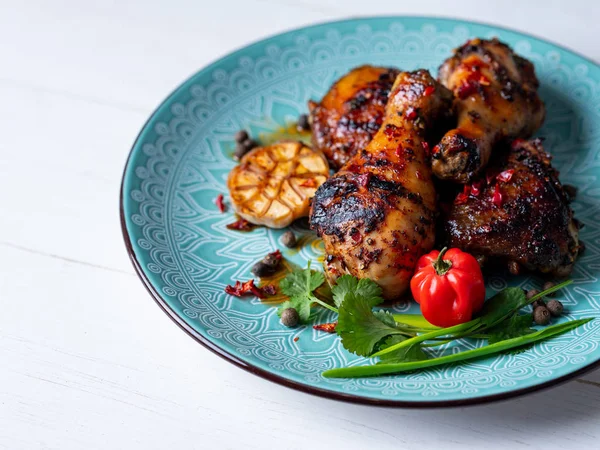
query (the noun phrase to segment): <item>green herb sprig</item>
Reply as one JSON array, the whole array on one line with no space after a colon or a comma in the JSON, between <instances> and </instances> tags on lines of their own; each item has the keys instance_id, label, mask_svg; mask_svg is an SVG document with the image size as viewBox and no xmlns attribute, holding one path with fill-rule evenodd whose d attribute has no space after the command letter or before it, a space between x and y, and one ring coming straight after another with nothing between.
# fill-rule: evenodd
<instances>
[{"instance_id":1,"label":"green herb sprig","mask_svg":"<svg viewBox=\"0 0 600 450\"><path fill-rule=\"evenodd\" d=\"M312 305L317 304L338 314L336 330L345 349L360 356L380 358L376 364L328 370L322 374L326 377L356 377L380 375L422 369L439 365L473 359L510 350L518 351L534 343L566 332L583 325L593 319L581 319L546 327L538 331L532 328L532 314L520 311L527 305L568 285L571 281L560 283L528 299L521 288L506 288L485 302L478 316L469 322L446 328L435 327L418 314L392 314L388 311L372 309L383 302L381 287L369 279L358 279L349 275L341 276L327 294L327 299L322 294L325 280L322 273L310 270L310 262L307 268L296 270L287 275L280 285L282 292L290 298L280 306L279 313L288 308L296 308L301 322L309 321ZM427 348L446 344L461 338L487 339L488 345L454 354L432 358Z\"/></svg>"},{"instance_id":2,"label":"green herb sprig","mask_svg":"<svg viewBox=\"0 0 600 450\"><path fill-rule=\"evenodd\" d=\"M295 308L301 322L305 322L309 320L312 303L318 304L338 314L338 309L332 306L315 296L313 292L323 284L325 280L323 273L316 271L310 269L310 261L306 269L295 270L289 273L280 283L280 289L285 295L289 296L289 300L281 304L278 310L279 317L286 308Z\"/></svg>"},{"instance_id":3,"label":"green herb sprig","mask_svg":"<svg viewBox=\"0 0 600 450\"><path fill-rule=\"evenodd\" d=\"M592 318L571 321L547 327L541 330L522 336L504 340L499 342L482 347L454 354L426 360L373 365L331 369L324 372L323 376L327 378L348 378L374 376L387 374L398 373L426 368L451 363L459 362L477 358L519 347L546 339L566 332L588 323Z\"/></svg>"}]
</instances>

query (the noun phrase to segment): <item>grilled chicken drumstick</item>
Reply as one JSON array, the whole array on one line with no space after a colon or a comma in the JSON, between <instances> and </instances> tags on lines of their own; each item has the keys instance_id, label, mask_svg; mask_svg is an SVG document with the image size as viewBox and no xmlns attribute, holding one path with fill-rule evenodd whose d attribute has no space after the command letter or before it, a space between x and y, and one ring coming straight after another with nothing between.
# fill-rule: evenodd
<instances>
[{"instance_id":1,"label":"grilled chicken drumstick","mask_svg":"<svg viewBox=\"0 0 600 450\"><path fill-rule=\"evenodd\" d=\"M455 93L455 102L458 118L458 126L446 134L434 149L432 168L435 175L439 178L466 184L487 165L494 146L503 140L515 138L527 138L542 125L546 109L537 94L538 83L532 63L516 54L506 45L495 39L490 40L472 39L456 50L454 55L445 61L439 69L439 81Z\"/></svg>"},{"instance_id":2,"label":"grilled chicken drumstick","mask_svg":"<svg viewBox=\"0 0 600 450\"><path fill-rule=\"evenodd\" d=\"M558 179L558 172L550 165L550 157L544 150L540 139L530 141L516 140L507 152L496 155L487 174L475 180L472 185L465 185L464 190L456 198L446 218L445 226L450 246L460 248L477 256L511 263L509 267L513 273L518 272L518 267L559 276L567 276L572 270L579 248L577 223L573 218L573 213L568 203L569 199Z\"/></svg>"},{"instance_id":3,"label":"grilled chicken drumstick","mask_svg":"<svg viewBox=\"0 0 600 450\"><path fill-rule=\"evenodd\" d=\"M309 102L312 126L312 134L313 148L320 150L326 155L332 168L337 170L344 164L359 150L364 148L380 128L382 122L389 93L399 70L390 68L369 66L365 65L354 69L335 82L320 103Z\"/></svg>"},{"instance_id":4,"label":"grilled chicken drumstick","mask_svg":"<svg viewBox=\"0 0 600 450\"><path fill-rule=\"evenodd\" d=\"M320 186L313 199L310 218L311 227L323 238L326 252L325 270L331 281L346 272L360 278L368 277L382 286L384 298L395 299L406 291L418 258L432 248L435 236L436 197L428 161L425 134L438 119L444 119L451 109L452 94L432 78L426 70L419 70L414 72L403 72L394 81L381 127L367 146L348 161L339 172Z\"/></svg>"}]
</instances>

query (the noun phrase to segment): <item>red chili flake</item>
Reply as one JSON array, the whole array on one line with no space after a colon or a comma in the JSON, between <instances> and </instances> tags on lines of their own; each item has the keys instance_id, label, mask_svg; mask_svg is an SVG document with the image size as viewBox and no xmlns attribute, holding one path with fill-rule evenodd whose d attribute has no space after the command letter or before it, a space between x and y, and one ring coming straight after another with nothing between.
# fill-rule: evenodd
<instances>
[{"instance_id":1,"label":"red chili flake","mask_svg":"<svg viewBox=\"0 0 600 450\"><path fill-rule=\"evenodd\" d=\"M356 181L360 186L367 187L371 177L371 173L364 173L366 174L362 174L357 177L356 176Z\"/></svg>"},{"instance_id":2,"label":"red chili flake","mask_svg":"<svg viewBox=\"0 0 600 450\"><path fill-rule=\"evenodd\" d=\"M399 144L395 151L395 153L398 157L402 157L403 153L403 149L404 150L401 144Z\"/></svg>"},{"instance_id":3,"label":"red chili flake","mask_svg":"<svg viewBox=\"0 0 600 450\"><path fill-rule=\"evenodd\" d=\"M269 296L273 296L276 295L277 291L275 286L271 284L270 284L260 288L263 293Z\"/></svg>"},{"instance_id":4,"label":"red chili flake","mask_svg":"<svg viewBox=\"0 0 600 450\"><path fill-rule=\"evenodd\" d=\"M460 99L464 99L477 91L477 83L470 81L464 81L458 89L456 94Z\"/></svg>"},{"instance_id":5,"label":"red chili flake","mask_svg":"<svg viewBox=\"0 0 600 450\"><path fill-rule=\"evenodd\" d=\"M431 86L427 86L424 91L424 96L428 96L434 93L435 89L435 87L430 85Z\"/></svg>"},{"instance_id":6,"label":"red chili flake","mask_svg":"<svg viewBox=\"0 0 600 450\"><path fill-rule=\"evenodd\" d=\"M524 143L525 141L526 140L522 139L519 138L514 140L511 145L513 149L514 149Z\"/></svg>"},{"instance_id":7,"label":"red chili flake","mask_svg":"<svg viewBox=\"0 0 600 450\"><path fill-rule=\"evenodd\" d=\"M239 297L248 294L252 294L261 299L265 297L263 291L254 285L254 280L252 279L243 283L237 280L234 286L228 285L225 288L225 293Z\"/></svg>"},{"instance_id":8,"label":"red chili flake","mask_svg":"<svg viewBox=\"0 0 600 450\"><path fill-rule=\"evenodd\" d=\"M356 243L358 243L362 241L362 237L361 233L357 230L355 230L351 235L352 240Z\"/></svg>"},{"instance_id":9,"label":"red chili flake","mask_svg":"<svg viewBox=\"0 0 600 450\"><path fill-rule=\"evenodd\" d=\"M487 86L491 85L490 84L490 82L488 78L483 75L481 75L478 81L480 85Z\"/></svg>"},{"instance_id":10,"label":"red chili flake","mask_svg":"<svg viewBox=\"0 0 600 450\"><path fill-rule=\"evenodd\" d=\"M459 193L455 199L454 203L458 205L459 204L463 204L467 202L468 198L463 192Z\"/></svg>"},{"instance_id":11,"label":"red chili flake","mask_svg":"<svg viewBox=\"0 0 600 450\"><path fill-rule=\"evenodd\" d=\"M354 173L358 172L361 167L362 166L360 166L356 164L351 164L345 168L346 171Z\"/></svg>"},{"instance_id":12,"label":"red chili flake","mask_svg":"<svg viewBox=\"0 0 600 450\"><path fill-rule=\"evenodd\" d=\"M469 196L471 191L471 187L468 185L464 185L463 190L463 192L459 193L455 199L454 203L457 204L463 204L467 202Z\"/></svg>"},{"instance_id":13,"label":"red chili flake","mask_svg":"<svg viewBox=\"0 0 600 450\"><path fill-rule=\"evenodd\" d=\"M336 331L337 322L333 322L331 323L326 323L314 325L313 328L314 329L319 331L323 331L329 333L335 333Z\"/></svg>"},{"instance_id":14,"label":"red chili flake","mask_svg":"<svg viewBox=\"0 0 600 450\"><path fill-rule=\"evenodd\" d=\"M296 337L292 340L295 342L297 342L299 339L299 337Z\"/></svg>"},{"instance_id":15,"label":"red chili flake","mask_svg":"<svg viewBox=\"0 0 600 450\"><path fill-rule=\"evenodd\" d=\"M227 225L225 226L229 229L241 231L249 231L253 229L254 225L242 218L240 218L240 219L233 223Z\"/></svg>"},{"instance_id":16,"label":"red chili flake","mask_svg":"<svg viewBox=\"0 0 600 450\"><path fill-rule=\"evenodd\" d=\"M502 182L506 182L510 181L511 178L514 173L514 169L508 169L498 174L496 177L497 180Z\"/></svg>"},{"instance_id":17,"label":"red chili flake","mask_svg":"<svg viewBox=\"0 0 600 450\"><path fill-rule=\"evenodd\" d=\"M425 141L422 141L422 146L426 154L426 155L430 155L431 151L429 144Z\"/></svg>"},{"instance_id":18,"label":"red chili flake","mask_svg":"<svg viewBox=\"0 0 600 450\"><path fill-rule=\"evenodd\" d=\"M278 249L275 251L267 254L263 259L263 261L267 261L269 265L272 265L273 267L277 267L282 258L282 256L281 251Z\"/></svg>"},{"instance_id":19,"label":"red chili flake","mask_svg":"<svg viewBox=\"0 0 600 450\"><path fill-rule=\"evenodd\" d=\"M415 177L420 180L422 179L422 175L420 171L418 170L416 170L415 173Z\"/></svg>"},{"instance_id":20,"label":"red chili flake","mask_svg":"<svg viewBox=\"0 0 600 450\"><path fill-rule=\"evenodd\" d=\"M417 116L417 112L414 107L409 107L406 111L405 116L407 120L412 120L416 118Z\"/></svg>"},{"instance_id":21,"label":"red chili flake","mask_svg":"<svg viewBox=\"0 0 600 450\"><path fill-rule=\"evenodd\" d=\"M383 131L386 136L389 139L396 137L399 133L398 127L395 127L397 126L391 124L387 124Z\"/></svg>"},{"instance_id":22,"label":"red chili flake","mask_svg":"<svg viewBox=\"0 0 600 450\"><path fill-rule=\"evenodd\" d=\"M497 183L494 187L494 193L492 198L492 202L498 207L502 207L503 197L498 184Z\"/></svg>"},{"instance_id":23,"label":"red chili flake","mask_svg":"<svg viewBox=\"0 0 600 450\"><path fill-rule=\"evenodd\" d=\"M313 188L316 187L316 183L315 179L311 178L307 178L306 180L299 184L300 186L305 187Z\"/></svg>"},{"instance_id":24,"label":"red chili flake","mask_svg":"<svg viewBox=\"0 0 600 450\"><path fill-rule=\"evenodd\" d=\"M220 212L223 213L225 212L226 208L223 202L223 198L224 198L223 194L219 194L216 199L215 202Z\"/></svg>"},{"instance_id":25,"label":"red chili flake","mask_svg":"<svg viewBox=\"0 0 600 450\"><path fill-rule=\"evenodd\" d=\"M438 154L436 153L440 152L440 148L439 145L438 145L434 146L434 147L432 151L433 154Z\"/></svg>"},{"instance_id":26,"label":"red chili flake","mask_svg":"<svg viewBox=\"0 0 600 450\"><path fill-rule=\"evenodd\" d=\"M477 197L480 195L483 183L482 180L480 180L473 182L471 185L471 195L475 196L473 197Z\"/></svg>"}]
</instances>

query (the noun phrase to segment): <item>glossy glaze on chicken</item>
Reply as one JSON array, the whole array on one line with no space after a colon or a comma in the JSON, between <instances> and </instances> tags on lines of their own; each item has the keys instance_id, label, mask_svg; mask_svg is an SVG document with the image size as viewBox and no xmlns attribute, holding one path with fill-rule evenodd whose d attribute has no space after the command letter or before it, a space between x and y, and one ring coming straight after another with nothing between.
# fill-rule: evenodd
<instances>
[{"instance_id":1,"label":"glossy glaze on chicken","mask_svg":"<svg viewBox=\"0 0 600 450\"><path fill-rule=\"evenodd\" d=\"M495 39L490 40L472 39L456 50L453 56L446 60L439 69L439 81L452 91L456 97L455 104L458 122L456 128L449 131L434 149L432 164L434 174L439 178L465 184L486 167L495 146L505 140L516 138L528 138L541 126L545 115L545 108L537 93L538 83L532 63L516 54L506 45Z\"/></svg>"},{"instance_id":2,"label":"glossy glaze on chicken","mask_svg":"<svg viewBox=\"0 0 600 450\"><path fill-rule=\"evenodd\" d=\"M418 258L433 247L436 212L436 195L432 180L425 138L428 130L451 111L452 94L438 83L424 69L413 72L403 72L395 79L381 127L367 146L350 159L339 171L318 189L313 200L310 219L311 226L324 241L326 254L325 269L330 281L347 272L360 278L368 277L383 287L383 296L388 299L397 298L406 291Z\"/></svg>"},{"instance_id":3,"label":"glossy glaze on chicken","mask_svg":"<svg viewBox=\"0 0 600 450\"><path fill-rule=\"evenodd\" d=\"M362 66L354 69L335 82L320 103L309 102L309 107L311 118L313 147L323 152L329 160L331 167L337 170L351 158L359 150L365 148L368 143L379 129L382 123L389 92L399 71L391 68L368 66Z\"/></svg>"},{"instance_id":4,"label":"glossy glaze on chicken","mask_svg":"<svg viewBox=\"0 0 600 450\"><path fill-rule=\"evenodd\" d=\"M578 253L578 231L569 202L569 198L558 179L558 173L550 164L551 157L544 150L540 139L530 141L516 140L505 155L496 155L488 173L478 178L456 197L447 217L445 226L450 246L460 248L475 255L508 263L512 273L519 273L519 267L564 277L570 273Z\"/></svg>"}]
</instances>

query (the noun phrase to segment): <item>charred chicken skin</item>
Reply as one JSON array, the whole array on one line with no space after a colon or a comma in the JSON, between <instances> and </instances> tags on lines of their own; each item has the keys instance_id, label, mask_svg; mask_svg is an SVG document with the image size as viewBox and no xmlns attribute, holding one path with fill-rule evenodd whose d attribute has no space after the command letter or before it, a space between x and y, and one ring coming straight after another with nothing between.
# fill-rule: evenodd
<instances>
[{"instance_id":1,"label":"charred chicken skin","mask_svg":"<svg viewBox=\"0 0 600 450\"><path fill-rule=\"evenodd\" d=\"M360 278L369 277L382 287L384 298L395 299L406 291L418 258L432 248L435 236L436 196L428 160L428 146L425 140L426 134L436 121L444 119L451 109L452 93L438 83L424 69L413 72L402 72L394 81L381 127L367 146L350 159L339 172L320 186L313 199L310 218L311 227L323 238L326 253L325 270L328 277L332 281L343 274L348 273Z\"/></svg>"},{"instance_id":2,"label":"charred chicken skin","mask_svg":"<svg viewBox=\"0 0 600 450\"><path fill-rule=\"evenodd\" d=\"M540 139L530 141L516 140L506 154L494 156L493 164L486 173L469 185L456 197L447 217L446 228L450 246L460 248L477 256L508 262L511 272L518 273L520 266L530 270L564 277L570 273L578 253L578 228L569 205L569 198L558 179L558 172L552 168L549 156L544 150Z\"/></svg>"},{"instance_id":3,"label":"charred chicken skin","mask_svg":"<svg viewBox=\"0 0 600 450\"><path fill-rule=\"evenodd\" d=\"M309 102L309 106L312 125L312 139L314 148L322 151L328 159L332 168L337 170L344 164L358 151L365 147L379 129L382 123L389 92L399 71L391 68L368 66L361 66L352 70L337 81L319 103Z\"/></svg>"},{"instance_id":4,"label":"charred chicken skin","mask_svg":"<svg viewBox=\"0 0 600 450\"><path fill-rule=\"evenodd\" d=\"M506 45L495 39L490 40L472 39L456 50L454 55L445 61L439 69L439 81L454 93L458 121L457 128L450 130L435 148L432 160L432 168L435 175L439 178L465 184L485 168L496 145L502 141L509 139L530 137L541 125L545 116L545 108L537 93L538 82L531 62L517 55Z\"/></svg>"}]
</instances>

